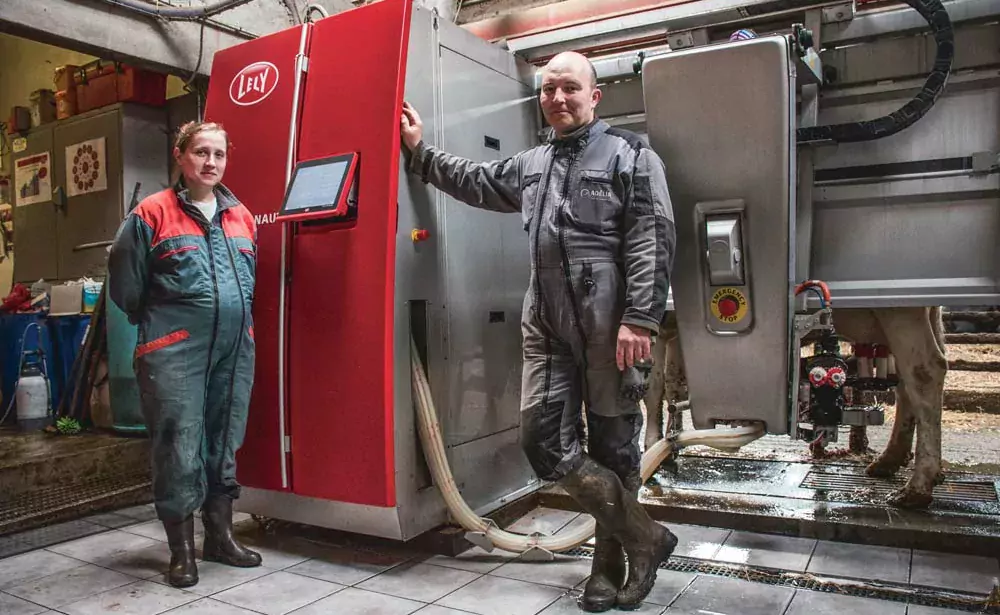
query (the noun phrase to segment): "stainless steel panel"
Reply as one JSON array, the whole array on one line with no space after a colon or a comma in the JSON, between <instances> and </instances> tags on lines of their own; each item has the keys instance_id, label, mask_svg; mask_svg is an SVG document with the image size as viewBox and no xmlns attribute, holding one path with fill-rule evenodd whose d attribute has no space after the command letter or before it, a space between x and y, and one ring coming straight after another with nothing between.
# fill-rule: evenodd
<instances>
[{"instance_id":1,"label":"stainless steel panel","mask_svg":"<svg viewBox=\"0 0 1000 615\"><path fill-rule=\"evenodd\" d=\"M769 433L788 433L788 365L791 323L791 278L794 261L791 252L794 234L794 94L789 87L793 72L786 39L779 37L766 37L738 43L723 44L671 53L649 60L643 68L644 93L649 141L665 162L677 226L678 237L672 284L689 387L694 426L704 428L720 420L763 420ZM698 203L742 199L746 208L744 232L750 305L756 310L752 329L735 335L722 336L710 333L712 288L708 284L706 257L697 211ZM739 95L716 96L721 91Z\"/></svg>"},{"instance_id":2,"label":"stainless steel panel","mask_svg":"<svg viewBox=\"0 0 1000 615\"><path fill-rule=\"evenodd\" d=\"M447 513L437 486L424 484L423 455L418 439L412 400L409 361L410 301L426 301L427 372L454 476L472 506L484 514L514 495L536 488L537 481L519 446L520 342L519 313L528 278L527 238L516 215L491 214L452 200L414 176L401 173L396 253L395 376L395 434L397 499L401 537L408 539L447 521ZM534 101L530 87L531 70L526 64L441 20L435 24L429 11L413 8L404 97L422 113L425 141L477 160L503 158L535 144ZM429 229L429 239L416 244L410 238L411 228ZM499 139L500 152L485 146L486 135Z\"/></svg>"},{"instance_id":3,"label":"stainless steel panel","mask_svg":"<svg viewBox=\"0 0 1000 615\"><path fill-rule=\"evenodd\" d=\"M453 446L519 425L520 367L520 310L529 275L527 236L518 215L487 212L446 197L441 213L444 223L444 257L447 291L450 376L446 401L440 409L446 429L445 442ZM442 101L443 150L474 160L504 159L528 147L532 136L527 118L535 99L522 84L497 73L445 47L440 54ZM484 146L487 138L496 139L499 151Z\"/></svg>"},{"instance_id":4,"label":"stainless steel panel","mask_svg":"<svg viewBox=\"0 0 1000 615\"><path fill-rule=\"evenodd\" d=\"M867 39L886 34L918 30L928 30L927 22L918 12L908 7L900 7L882 11L873 11L859 15L849 22L825 24L822 31L822 36L825 43L843 43L856 40ZM954 24L975 20L981 20L1000 14L1000 9L995 0L947 0L942 3L949 14L950 21Z\"/></svg>"},{"instance_id":5,"label":"stainless steel panel","mask_svg":"<svg viewBox=\"0 0 1000 615\"><path fill-rule=\"evenodd\" d=\"M13 282L20 282L30 284L41 279L52 280L58 277L58 266L56 234L57 222L57 213L52 201L20 205L19 187L15 168L18 160L48 151L51 166L50 171L57 167L59 160L53 148L53 135L51 126L42 126L26 134L27 148L11 155L11 188L13 207L14 237L14 263Z\"/></svg>"},{"instance_id":6,"label":"stainless steel panel","mask_svg":"<svg viewBox=\"0 0 1000 615\"><path fill-rule=\"evenodd\" d=\"M933 185L944 181L923 180L866 186L823 187L817 190L821 200L816 202L812 258L812 276L833 283L834 300L841 305L841 296L868 294L881 305L891 297L910 296L909 305L936 305L947 301L941 293L962 295L961 301L971 301L967 293L979 294L983 291L954 284L932 284L938 291L928 292L928 280L992 279L995 294L1000 276L1000 254L997 239L1000 234L1000 191L996 190L996 176L968 182L993 185L993 191L955 192L933 193ZM909 191L894 197L892 188L900 184L912 184ZM893 281L891 293L884 293L886 281ZM859 193L866 198L850 198Z\"/></svg>"},{"instance_id":7,"label":"stainless steel panel","mask_svg":"<svg viewBox=\"0 0 1000 615\"><path fill-rule=\"evenodd\" d=\"M928 74L933 67L936 54L936 45L933 37L925 35L877 39L866 44L841 47L824 51L823 64L837 68L837 78L834 85L839 87L848 84L880 81L895 78L907 78ZM1000 25L994 24L985 25L971 24L954 29L955 55L952 67L954 72L976 67L994 66L1000 62Z\"/></svg>"},{"instance_id":8,"label":"stainless steel panel","mask_svg":"<svg viewBox=\"0 0 1000 615\"><path fill-rule=\"evenodd\" d=\"M241 497L234 502L234 509L238 511L315 526L398 540L405 540L401 529L398 509L362 505L311 498L289 493L244 487L241 492Z\"/></svg>"},{"instance_id":9,"label":"stainless steel panel","mask_svg":"<svg viewBox=\"0 0 1000 615\"><path fill-rule=\"evenodd\" d=\"M106 189L68 197L64 208L57 215L58 278L68 280L84 277L101 277L105 275L108 252L104 243L113 240L122 218L121 171L123 162L120 138L120 117L117 108L78 120L57 124L54 130L54 148L56 152L55 184L69 191L73 176L67 176L66 156L72 156L76 145L89 140L104 138L105 159L99 163L105 165Z\"/></svg>"},{"instance_id":10,"label":"stainless steel panel","mask_svg":"<svg viewBox=\"0 0 1000 615\"><path fill-rule=\"evenodd\" d=\"M823 169L968 156L980 151L1000 151L1000 88L953 93L945 92L926 115L907 129L888 137L868 142L839 144L835 147L820 147L816 153L816 170ZM822 99L818 124L823 125L877 118L896 111L910 99L907 93L900 93L891 100L839 106L824 106Z\"/></svg>"},{"instance_id":11,"label":"stainless steel panel","mask_svg":"<svg viewBox=\"0 0 1000 615\"><path fill-rule=\"evenodd\" d=\"M451 449L449 456L460 491L471 508L477 510L504 497L528 487L537 487L541 483L534 475L521 448L518 426L506 431L495 433L487 437L462 444Z\"/></svg>"}]
</instances>

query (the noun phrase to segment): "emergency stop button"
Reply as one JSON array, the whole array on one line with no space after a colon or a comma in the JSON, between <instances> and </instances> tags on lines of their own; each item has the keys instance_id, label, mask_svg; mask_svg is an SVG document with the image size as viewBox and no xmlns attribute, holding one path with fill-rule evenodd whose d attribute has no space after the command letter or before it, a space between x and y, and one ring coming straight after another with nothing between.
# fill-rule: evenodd
<instances>
[{"instance_id":1,"label":"emergency stop button","mask_svg":"<svg viewBox=\"0 0 1000 615\"><path fill-rule=\"evenodd\" d=\"M735 297L729 296L728 295L718 301L718 310L721 316L725 318L730 318L736 315L739 310L739 303Z\"/></svg>"}]
</instances>

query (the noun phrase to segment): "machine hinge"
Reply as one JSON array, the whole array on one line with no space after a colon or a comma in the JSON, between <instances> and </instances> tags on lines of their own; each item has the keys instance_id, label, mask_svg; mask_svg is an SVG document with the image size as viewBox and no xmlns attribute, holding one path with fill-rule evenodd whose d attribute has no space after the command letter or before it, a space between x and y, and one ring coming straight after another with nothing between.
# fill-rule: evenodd
<instances>
[{"instance_id":1,"label":"machine hinge","mask_svg":"<svg viewBox=\"0 0 1000 615\"><path fill-rule=\"evenodd\" d=\"M308 56L302 56L300 60L300 71L306 73L304 72L308 72L309 60Z\"/></svg>"},{"instance_id":2,"label":"machine hinge","mask_svg":"<svg viewBox=\"0 0 1000 615\"><path fill-rule=\"evenodd\" d=\"M291 436L287 435L285 435L283 439L284 448L283 452L288 453L292 452L291 451Z\"/></svg>"}]
</instances>

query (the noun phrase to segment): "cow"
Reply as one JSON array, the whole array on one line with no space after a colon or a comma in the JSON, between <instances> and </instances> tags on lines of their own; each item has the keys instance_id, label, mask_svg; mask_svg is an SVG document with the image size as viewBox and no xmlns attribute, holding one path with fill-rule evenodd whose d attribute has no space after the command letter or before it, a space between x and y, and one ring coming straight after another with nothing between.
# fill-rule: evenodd
<instances>
[{"instance_id":1,"label":"cow","mask_svg":"<svg viewBox=\"0 0 1000 615\"><path fill-rule=\"evenodd\" d=\"M889 504L903 508L925 508L931 503L933 487L943 479L941 467L941 428L944 382L948 368L940 307L907 307L899 308L865 309L833 309L833 323L837 334L853 342L886 345L894 355L898 377L896 414L890 439L885 449L866 469L868 476L889 478L911 462L914 436L916 431L916 450L913 474L903 487L890 496ZM653 348L654 368L649 380L649 388L644 398L646 413L645 445L647 449L664 435L663 402L673 403L685 397L684 369L675 315L668 311ZM852 429L852 440L858 433ZM667 424L667 431L675 427Z\"/></svg>"}]
</instances>

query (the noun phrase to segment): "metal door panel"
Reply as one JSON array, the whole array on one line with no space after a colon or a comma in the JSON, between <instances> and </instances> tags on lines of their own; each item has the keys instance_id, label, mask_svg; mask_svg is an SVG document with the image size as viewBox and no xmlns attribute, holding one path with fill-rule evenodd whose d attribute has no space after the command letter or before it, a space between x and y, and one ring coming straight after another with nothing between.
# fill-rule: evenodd
<instances>
[{"instance_id":1,"label":"metal door panel","mask_svg":"<svg viewBox=\"0 0 1000 615\"><path fill-rule=\"evenodd\" d=\"M714 45L671 53L648 60L642 70L649 142L664 160L676 223L677 241L672 284L689 387L693 421L697 428L711 427L715 421L752 420L765 422L768 433L787 434L789 425L789 370L791 315L791 276L795 266L790 249L794 231L794 93L790 87L791 66L787 41L780 37L766 37L743 42ZM741 256L747 285L710 285L706 215L744 206ZM747 312L719 315L726 292L742 302ZM733 321L742 330L725 329ZM718 92L738 93L719 97Z\"/></svg>"},{"instance_id":2,"label":"metal door panel","mask_svg":"<svg viewBox=\"0 0 1000 615\"><path fill-rule=\"evenodd\" d=\"M14 207L14 238L15 248L13 281L30 284L41 279L51 280L57 277L56 214L51 200L25 205L21 205L21 199L15 168L19 160L24 160L38 154L49 152L50 172L56 163L52 143L52 128L43 127L30 132L26 137L28 146L25 150L12 155L11 176ZM57 185L53 180L53 188Z\"/></svg>"},{"instance_id":3,"label":"metal door panel","mask_svg":"<svg viewBox=\"0 0 1000 615\"><path fill-rule=\"evenodd\" d=\"M446 443L453 446L519 425L520 369L520 310L528 278L528 240L519 215L488 212L448 198L443 208L448 305L449 375L443 421ZM448 48L441 48L443 150L477 161L504 159L530 146L531 133L525 106L535 104L525 86Z\"/></svg>"},{"instance_id":4,"label":"metal door panel","mask_svg":"<svg viewBox=\"0 0 1000 615\"><path fill-rule=\"evenodd\" d=\"M121 183L120 114L115 110L56 126L54 131L55 171L56 184L70 193L70 183L75 179L82 182L94 176L88 173L93 172L92 159L104 166L106 188L67 197L65 207L60 208L57 217L58 275L60 279L68 280L86 276L93 277L102 276L106 273L107 247L113 239L122 219ZM84 174L82 157L74 178L72 168L67 167L67 157L71 163L81 142L104 138L104 156L102 161L88 148L86 157L95 156L87 162L88 175Z\"/></svg>"}]
</instances>

